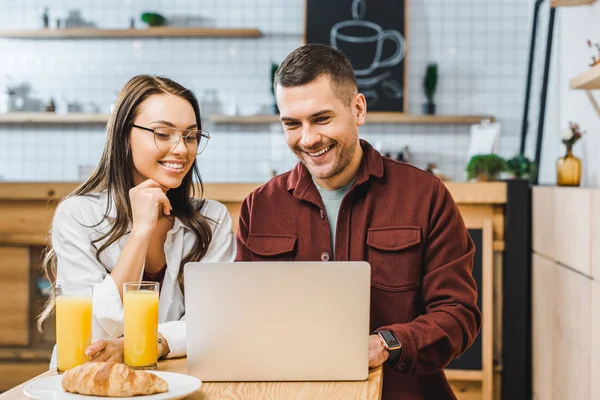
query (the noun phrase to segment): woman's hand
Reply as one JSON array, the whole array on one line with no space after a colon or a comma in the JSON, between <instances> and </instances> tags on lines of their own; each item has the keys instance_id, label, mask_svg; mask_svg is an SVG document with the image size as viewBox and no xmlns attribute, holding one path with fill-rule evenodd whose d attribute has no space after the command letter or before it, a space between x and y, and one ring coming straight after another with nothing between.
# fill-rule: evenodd
<instances>
[{"instance_id":1,"label":"woman's hand","mask_svg":"<svg viewBox=\"0 0 600 400\"><path fill-rule=\"evenodd\" d=\"M172 208L169 200L165 194L168 189L151 179L147 180L129 190L129 195L132 211L132 216L133 220L132 231L140 232L148 234L153 232L156 227L160 209L165 215L169 215Z\"/></svg>"},{"instance_id":2,"label":"woman's hand","mask_svg":"<svg viewBox=\"0 0 600 400\"><path fill-rule=\"evenodd\" d=\"M119 338L117 339L102 339L93 343L86 349L85 354L90 357L92 362L100 362L107 361L120 363L124 362L124 338Z\"/></svg>"}]
</instances>

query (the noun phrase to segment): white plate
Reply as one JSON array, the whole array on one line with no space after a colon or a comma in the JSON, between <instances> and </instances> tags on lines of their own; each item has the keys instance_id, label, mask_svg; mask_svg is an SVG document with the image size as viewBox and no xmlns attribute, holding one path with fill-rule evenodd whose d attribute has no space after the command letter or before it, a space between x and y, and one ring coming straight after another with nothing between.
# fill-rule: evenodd
<instances>
[{"instance_id":1,"label":"white plate","mask_svg":"<svg viewBox=\"0 0 600 400\"><path fill-rule=\"evenodd\" d=\"M25 395L33 399L40 400L56 400L60 399L69 400L106 400L108 397L86 396L73 393L65 392L62 387L62 375L57 375L38 379L28 384L24 387L23 391ZM202 383L199 379L187 375L169 372L153 371L148 371L167 381L169 390L167 392L150 395L118 398L120 400L134 399L137 400L171 400L180 399L189 395L199 389Z\"/></svg>"}]
</instances>

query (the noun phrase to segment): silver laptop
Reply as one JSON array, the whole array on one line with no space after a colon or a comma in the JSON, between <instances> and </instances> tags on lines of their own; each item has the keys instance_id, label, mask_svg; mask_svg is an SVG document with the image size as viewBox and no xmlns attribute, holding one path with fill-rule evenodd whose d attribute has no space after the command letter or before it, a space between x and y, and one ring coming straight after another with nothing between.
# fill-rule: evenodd
<instances>
[{"instance_id":1,"label":"silver laptop","mask_svg":"<svg viewBox=\"0 0 600 400\"><path fill-rule=\"evenodd\" d=\"M368 376L368 347L370 303L370 265L366 262L243 262L237 263L187 263L184 268L188 374L205 381L322 381L365 380Z\"/></svg>"}]
</instances>

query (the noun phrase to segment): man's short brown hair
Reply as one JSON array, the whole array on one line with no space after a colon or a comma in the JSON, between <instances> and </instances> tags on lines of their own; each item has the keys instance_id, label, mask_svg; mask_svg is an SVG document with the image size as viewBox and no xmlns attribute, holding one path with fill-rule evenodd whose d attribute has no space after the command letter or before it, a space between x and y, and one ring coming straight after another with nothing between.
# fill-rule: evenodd
<instances>
[{"instance_id":1,"label":"man's short brown hair","mask_svg":"<svg viewBox=\"0 0 600 400\"><path fill-rule=\"evenodd\" d=\"M358 89L356 80L353 68L348 58L340 51L328 45L311 43L300 47L296 49L286 57L276 72L273 84L275 89L279 84L283 87L293 87L308 84L323 75L329 76L332 84L332 88L338 97L346 106L350 106L352 100Z\"/></svg>"}]
</instances>

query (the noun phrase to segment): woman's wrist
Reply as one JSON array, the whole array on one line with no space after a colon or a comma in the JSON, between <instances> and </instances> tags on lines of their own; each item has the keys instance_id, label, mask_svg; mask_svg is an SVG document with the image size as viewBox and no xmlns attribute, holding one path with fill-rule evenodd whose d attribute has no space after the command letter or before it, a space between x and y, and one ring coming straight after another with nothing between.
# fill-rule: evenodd
<instances>
[{"instance_id":1,"label":"woman's wrist","mask_svg":"<svg viewBox=\"0 0 600 400\"><path fill-rule=\"evenodd\" d=\"M152 234L153 230L152 227L148 226L137 225L133 225L132 228L131 233L131 237L140 238L144 239L149 238Z\"/></svg>"}]
</instances>

